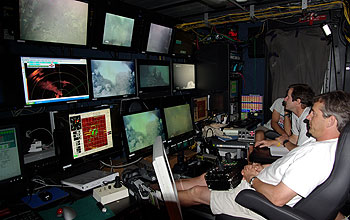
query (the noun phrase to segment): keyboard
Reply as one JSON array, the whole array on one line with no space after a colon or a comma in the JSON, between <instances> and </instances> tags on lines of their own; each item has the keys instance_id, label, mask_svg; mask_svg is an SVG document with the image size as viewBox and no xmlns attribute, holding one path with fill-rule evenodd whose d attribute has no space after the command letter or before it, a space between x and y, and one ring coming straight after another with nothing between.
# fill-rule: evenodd
<instances>
[{"instance_id":1,"label":"keyboard","mask_svg":"<svg viewBox=\"0 0 350 220\"><path fill-rule=\"evenodd\" d=\"M8 216L5 217L4 220L42 220L42 217L36 212L32 210L27 210L17 213L12 213Z\"/></svg>"}]
</instances>

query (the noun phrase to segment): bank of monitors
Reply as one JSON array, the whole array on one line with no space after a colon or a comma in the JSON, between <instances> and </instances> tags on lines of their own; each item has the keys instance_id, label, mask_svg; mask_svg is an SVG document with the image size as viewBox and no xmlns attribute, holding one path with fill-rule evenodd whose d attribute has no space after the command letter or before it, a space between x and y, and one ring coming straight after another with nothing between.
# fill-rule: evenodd
<instances>
[{"instance_id":1,"label":"bank of monitors","mask_svg":"<svg viewBox=\"0 0 350 220\"><path fill-rule=\"evenodd\" d=\"M58 58L38 57L21 57L21 65L24 89L25 101L26 105L44 104L46 103L65 102L89 99L89 87L87 69L87 59Z\"/></svg>"},{"instance_id":2,"label":"bank of monitors","mask_svg":"<svg viewBox=\"0 0 350 220\"><path fill-rule=\"evenodd\" d=\"M154 141L157 136L161 136L164 141L165 139L165 135L163 127L163 123L161 115L160 110L155 110L125 115L123 117L124 126L125 130L125 146L127 158L129 160L133 160L143 156L146 154L151 152Z\"/></svg>"},{"instance_id":3,"label":"bank of monitors","mask_svg":"<svg viewBox=\"0 0 350 220\"><path fill-rule=\"evenodd\" d=\"M167 54L169 51L169 47L171 42L172 32L172 28L152 23L151 22L148 38L146 51L149 52L160 53Z\"/></svg>"},{"instance_id":4,"label":"bank of monitors","mask_svg":"<svg viewBox=\"0 0 350 220\"><path fill-rule=\"evenodd\" d=\"M17 126L10 125L6 126L0 126L0 160L1 164L0 169L0 185L2 189L5 185L20 181L23 179L23 175L22 170L23 161L21 156L20 147L18 143L18 131L16 127ZM5 190L0 189L1 192Z\"/></svg>"},{"instance_id":5,"label":"bank of monitors","mask_svg":"<svg viewBox=\"0 0 350 220\"><path fill-rule=\"evenodd\" d=\"M102 44L115 46L130 47L131 47L133 35L134 24L135 20L132 18L130 18L118 15L111 13L106 13L103 33L103 37Z\"/></svg>"},{"instance_id":6,"label":"bank of monitors","mask_svg":"<svg viewBox=\"0 0 350 220\"><path fill-rule=\"evenodd\" d=\"M134 60L123 61L111 60L96 60L92 59L91 62L92 84L93 98L95 99L109 97L114 97L119 96L126 97L136 95L136 80L135 65Z\"/></svg>"},{"instance_id":7,"label":"bank of monitors","mask_svg":"<svg viewBox=\"0 0 350 220\"><path fill-rule=\"evenodd\" d=\"M173 63L173 87L175 91L182 90L188 90L195 89L195 66L196 65L192 64Z\"/></svg>"},{"instance_id":8,"label":"bank of monitors","mask_svg":"<svg viewBox=\"0 0 350 220\"><path fill-rule=\"evenodd\" d=\"M19 21L20 27L19 36L20 40L33 41L55 43L79 45L87 45L88 16L88 3L74 0L61 0L57 1L47 0L19 0Z\"/></svg>"},{"instance_id":9,"label":"bank of monitors","mask_svg":"<svg viewBox=\"0 0 350 220\"><path fill-rule=\"evenodd\" d=\"M139 95L153 94L154 95L165 95L170 94L171 90L170 81L170 63L166 61L148 60L138 60L137 63L138 85L138 91Z\"/></svg>"},{"instance_id":10,"label":"bank of monitors","mask_svg":"<svg viewBox=\"0 0 350 220\"><path fill-rule=\"evenodd\" d=\"M196 122L204 120L208 118L208 97L206 96L201 97L193 98L192 101L193 108L194 122Z\"/></svg>"}]
</instances>

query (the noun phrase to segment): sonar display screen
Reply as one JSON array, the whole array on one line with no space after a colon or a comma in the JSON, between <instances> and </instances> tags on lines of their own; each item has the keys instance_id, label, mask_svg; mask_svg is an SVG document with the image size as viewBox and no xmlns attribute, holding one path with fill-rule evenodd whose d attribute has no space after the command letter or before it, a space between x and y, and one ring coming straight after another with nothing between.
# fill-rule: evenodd
<instances>
[{"instance_id":1,"label":"sonar display screen","mask_svg":"<svg viewBox=\"0 0 350 220\"><path fill-rule=\"evenodd\" d=\"M21 57L21 64L26 105L49 103L54 102L71 101L89 98L88 77L87 72L87 63L86 59L51 58L27 57Z\"/></svg>"},{"instance_id":2,"label":"sonar display screen","mask_svg":"<svg viewBox=\"0 0 350 220\"><path fill-rule=\"evenodd\" d=\"M94 153L111 148L113 147L112 134L110 113L110 109L105 109L77 114L73 114L69 115L70 131L71 135L73 155L74 159L78 158Z\"/></svg>"}]
</instances>

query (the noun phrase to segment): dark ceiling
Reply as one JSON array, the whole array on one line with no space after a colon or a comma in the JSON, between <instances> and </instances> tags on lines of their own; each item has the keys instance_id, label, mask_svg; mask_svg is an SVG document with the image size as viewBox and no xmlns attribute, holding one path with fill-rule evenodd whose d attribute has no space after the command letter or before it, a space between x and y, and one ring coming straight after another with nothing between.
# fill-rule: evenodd
<instances>
[{"instance_id":1,"label":"dark ceiling","mask_svg":"<svg viewBox=\"0 0 350 220\"><path fill-rule=\"evenodd\" d=\"M140 7L158 13L172 17L180 21L185 22L189 22L203 20L205 19L205 13L208 13L208 19L215 17L225 15L234 12L249 12L250 8L250 5L254 5L255 9L267 6L285 5L291 3L296 2L300 4L301 0L297 1L293 0L125 0L126 3Z\"/></svg>"}]
</instances>

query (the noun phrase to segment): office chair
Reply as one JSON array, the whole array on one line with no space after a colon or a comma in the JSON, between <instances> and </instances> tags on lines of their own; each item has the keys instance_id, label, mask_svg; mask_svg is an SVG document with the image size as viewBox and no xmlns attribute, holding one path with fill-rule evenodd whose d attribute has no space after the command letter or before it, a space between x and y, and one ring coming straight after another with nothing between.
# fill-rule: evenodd
<instances>
[{"instance_id":1,"label":"office chair","mask_svg":"<svg viewBox=\"0 0 350 220\"><path fill-rule=\"evenodd\" d=\"M236 198L236 202L243 206L252 210L270 220L291 220L302 219L325 220L334 219L342 206L344 205L348 198L350 186L350 174L349 170L350 166L350 123L348 123L339 137L334 166L329 178L315 189L309 196L300 200L293 208L286 205L282 207L278 207L274 205L261 194L253 190L244 190L239 193ZM219 215L215 218L218 220L232 220L241 219L226 215Z\"/></svg>"}]
</instances>

